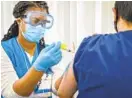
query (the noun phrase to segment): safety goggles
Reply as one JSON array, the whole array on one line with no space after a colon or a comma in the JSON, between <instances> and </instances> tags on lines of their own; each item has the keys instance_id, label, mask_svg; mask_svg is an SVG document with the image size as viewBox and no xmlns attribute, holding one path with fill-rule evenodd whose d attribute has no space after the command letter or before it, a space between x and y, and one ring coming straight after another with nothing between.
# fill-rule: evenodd
<instances>
[{"instance_id":1,"label":"safety goggles","mask_svg":"<svg viewBox=\"0 0 132 98\"><path fill-rule=\"evenodd\" d=\"M25 23L29 24L33 26L37 26L41 25L42 27L46 29L50 29L53 25L54 20L52 16L49 14L43 13L45 12L35 11L29 11L31 12L27 12L24 16L23 18L24 18Z\"/></svg>"}]
</instances>

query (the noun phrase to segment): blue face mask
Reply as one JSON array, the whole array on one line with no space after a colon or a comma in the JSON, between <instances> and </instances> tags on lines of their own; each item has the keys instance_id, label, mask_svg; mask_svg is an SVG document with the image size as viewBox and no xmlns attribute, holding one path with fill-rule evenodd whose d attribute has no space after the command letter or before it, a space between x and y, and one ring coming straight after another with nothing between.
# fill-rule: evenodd
<instances>
[{"instance_id":1,"label":"blue face mask","mask_svg":"<svg viewBox=\"0 0 132 98\"><path fill-rule=\"evenodd\" d=\"M36 26L31 26L30 24L26 24L26 31L24 32L22 32L22 34L26 40L29 40L27 41L32 42L39 43L40 39L42 39L42 38L46 32L48 30L44 28L40 25Z\"/></svg>"}]
</instances>

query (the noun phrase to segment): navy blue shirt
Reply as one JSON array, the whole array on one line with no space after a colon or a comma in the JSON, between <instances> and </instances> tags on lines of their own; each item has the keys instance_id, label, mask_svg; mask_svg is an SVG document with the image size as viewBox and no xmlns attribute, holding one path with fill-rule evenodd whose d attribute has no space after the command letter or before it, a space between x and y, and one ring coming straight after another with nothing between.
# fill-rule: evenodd
<instances>
[{"instance_id":1,"label":"navy blue shirt","mask_svg":"<svg viewBox=\"0 0 132 98\"><path fill-rule=\"evenodd\" d=\"M75 56L73 69L74 69L75 78L77 82L77 86L79 91L79 94L77 98L132 98L132 31L126 31L124 32L120 32L115 34L97 35L86 38L83 40Z\"/></svg>"}]
</instances>

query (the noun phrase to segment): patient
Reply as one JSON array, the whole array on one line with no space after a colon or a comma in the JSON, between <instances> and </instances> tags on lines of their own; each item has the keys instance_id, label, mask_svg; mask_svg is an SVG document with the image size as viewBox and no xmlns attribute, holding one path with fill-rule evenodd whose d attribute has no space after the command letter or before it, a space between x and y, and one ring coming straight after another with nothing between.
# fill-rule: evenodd
<instances>
[{"instance_id":1,"label":"patient","mask_svg":"<svg viewBox=\"0 0 132 98\"><path fill-rule=\"evenodd\" d=\"M78 89L79 93L77 98L132 98L132 1L116 1L115 3L115 7L113 8L114 16L114 20L115 30L120 33L118 33L105 35L95 35L84 39L81 44L75 56L73 64L70 65L66 73L57 81L56 82L56 88L58 91L58 96L61 98L72 98L74 94Z\"/></svg>"}]
</instances>

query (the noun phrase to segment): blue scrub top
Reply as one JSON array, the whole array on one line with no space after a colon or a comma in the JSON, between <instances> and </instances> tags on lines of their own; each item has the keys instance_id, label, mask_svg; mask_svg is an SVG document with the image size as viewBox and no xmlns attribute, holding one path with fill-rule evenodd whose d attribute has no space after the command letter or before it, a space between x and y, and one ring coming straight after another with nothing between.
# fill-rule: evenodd
<instances>
[{"instance_id":1,"label":"blue scrub top","mask_svg":"<svg viewBox=\"0 0 132 98\"><path fill-rule=\"evenodd\" d=\"M83 40L75 56L74 63L73 67L76 81L77 81L77 85L79 92L79 94L77 98L132 98L132 31L126 31L124 32L120 32L115 34L97 35L86 38Z\"/></svg>"}]
</instances>

